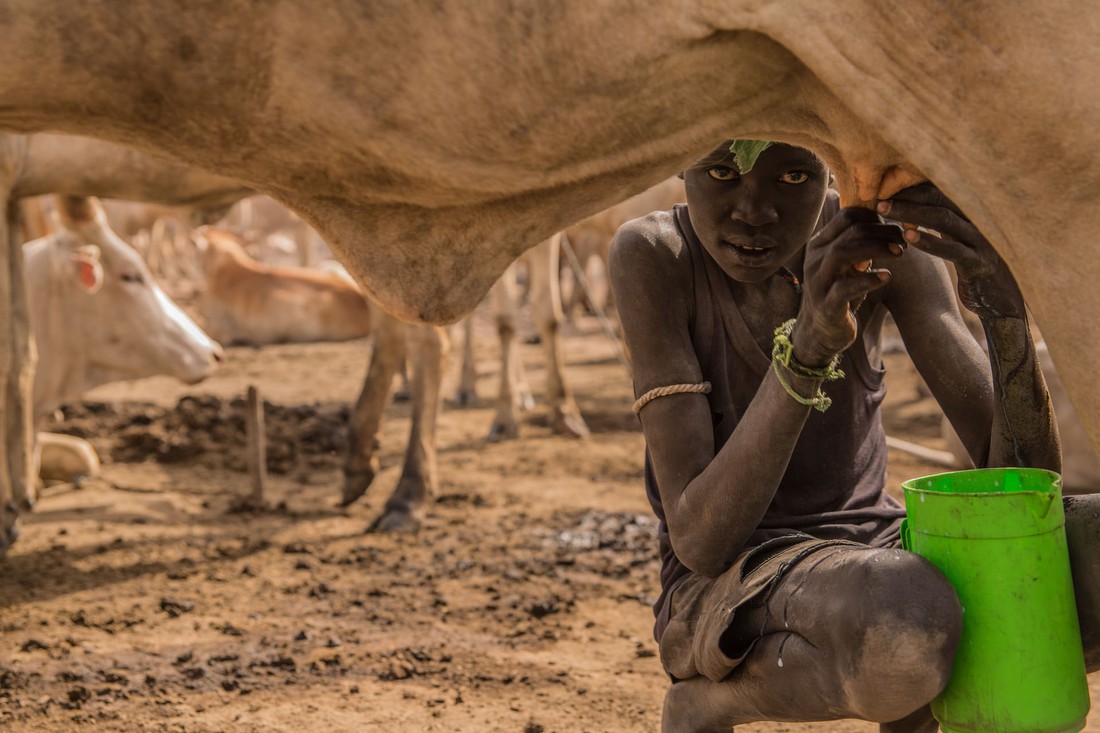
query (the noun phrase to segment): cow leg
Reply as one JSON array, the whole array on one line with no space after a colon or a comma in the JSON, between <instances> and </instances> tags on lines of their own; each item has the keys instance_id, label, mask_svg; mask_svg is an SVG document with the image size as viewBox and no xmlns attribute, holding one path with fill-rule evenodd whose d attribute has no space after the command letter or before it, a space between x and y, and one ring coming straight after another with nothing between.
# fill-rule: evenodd
<instances>
[{"instance_id":1,"label":"cow leg","mask_svg":"<svg viewBox=\"0 0 1100 733\"><path fill-rule=\"evenodd\" d=\"M529 257L529 278L531 285L530 301L533 309L533 317L539 331L546 361L547 385L547 403L551 410L551 426L555 433L573 437L587 437L590 433L564 377L564 357L561 349L560 330L563 319L559 287L560 233L536 246Z\"/></svg>"},{"instance_id":2,"label":"cow leg","mask_svg":"<svg viewBox=\"0 0 1100 733\"><path fill-rule=\"evenodd\" d=\"M513 264L494 285L490 294L494 316L500 341L501 357L500 384L497 400L497 410L487 438L491 442L518 438L519 426L518 412L533 402L526 380L517 346L518 314L518 299L516 289L515 268Z\"/></svg>"},{"instance_id":3,"label":"cow leg","mask_svg":"<svg viewBox=\"0 0 1100 733\"><path fill-rule=\"evenodd\" d=\"M408 342L406 351L410 355L413 408L410 433L402 472L395 490L387 501L382 514L373 522L368 531L393 532L411 532L419 529L425 502L436 494L437 486L437 463L435 438L437 418L442 406L442 380L450 344L448 332L440 327L422 325L406 327Z\"/></svg>"},{"instance_id":4,"label":"cow leg","mask_svg":"<svg viewBox=\"0 0 1100 733\"><path fill-rule=\"evenodd\" d=\"M0 393L0 503L0 555L8 548L18 535L17 521L20 510L30 508L34 501L33 487L34 445L33 418L31 409L33 376L36 355L30 334L29 311L22 262L22 247L17 234L19 230L16 204L8 203L0 230L0 330Z\"/></svg>"},{"instance_id":5,"label":"cow leg","mask_svg":"<svg viewBox=\"0 0 1100 733\"><path fill-rule=\"evenodd\" d=\"M472 313L462 320L463 337L462 363L460 374L460 378L455 397L456 404L461 407L470 406L477 402L476 381L476 364L473 346L474 330Z\"/></svg>"},{"instance_id":6,"label":"cow leg","mask_svg":"<svg viewBox=\"0 0 1100 733\"><path fill-rule=\"evenodd\" d=\"M409 367L406 357L399 366L398 370L398 374L400 385L394 392L393 397L393 402L398 403L407 402L412 399L412 389L410 384Z\"/></svg>"},{"instance_id":7,"label":"cow leg","mask_svg":"<svg viewBox=\"0 0 1100 733\"><path fill-rule=\"evenodd\" d=\"M349 421L349 448L344 470L345 477L341 501L342 506L350 505L364 494L374 479L379 467L376 452L381 421L397 370L405 358L405 324L372 303L371 314L373 345L366 379Z\"/></svg>"}]
</instances>

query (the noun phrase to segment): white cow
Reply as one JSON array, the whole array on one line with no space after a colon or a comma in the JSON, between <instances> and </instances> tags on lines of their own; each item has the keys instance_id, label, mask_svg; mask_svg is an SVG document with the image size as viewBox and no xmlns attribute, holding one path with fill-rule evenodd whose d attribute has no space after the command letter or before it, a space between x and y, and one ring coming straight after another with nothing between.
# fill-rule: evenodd
<instances>
[{"instance_id":1,"label":"white cow","mask_svg":"<svg viewBox=\"0 0 1100 733\"><path fill-rule=\"evenodd\" d=\"M39 358L33 389L33 415L37 426L60 404L78 399L87 390L105 383L165 374L192 385L209 376L223 356L221 346L206 335L158 286L140 255L110 229L97 199L64 195L57 200L59 231L24 245L25 273L29 298L31 327ZM51 462L47 453L47 474Z\"/></svg>"},{"instance_id":2,"label":"white cow","mask_svg":"<svg viewBox=\"0 0 1100 733\"><path fill-rule=\"evenodd\" d=\"M291 342L340 341L364 337L370 334L370 306L357 285L347 277L336 272L300 267L271 267L255 260L245 252L243 240L228 230L218 227L200 227L192 235L201 253L203 288L198 305L206 330L224 345L247 344L256 345Z\"/></svg>"},{"instance_id":3,"label":"white cow","mask_svg":"<svg viewBox=\"0 0 1100 733\"><path fill-rule=\"evenodd\" d=\"M677 177L672 177L641 193L572 225L532 248L507 270L491 289L489 297L500 343L501 360L496 412L489 434L490 440L512 439L519 435L519 411L531 408L534 402L516 348L519 314L515 267L521 260L527 267L528 300L543 349L546 368L546 401L551 413L551 426L556 434L585 438L590 434L566 377L560 333L565 318L559 277L560 264L565 245L573 247L576 257L582 264L592 257L600 257L605 262L612 237L623 223L656 210L665 210L685 200L683 181ZM461 374L456 396L457 403L461 405L474 402L476 377L472 322L468 316L464 323L465 336Z\"/></svg>"},{"instance_id":4,"label":"white cow","mask_svg":"<svg viewBox=\"0 0 1100 733\"><path fill-rule=\"evenodd\" d=\"M532 408L534 401L517 348L520 316L520 308L516 267L521 262L526 266L527 298L543 351L546 374L545 400L550 412L551 429L557 434L585 439L590 434L565 375L564 356L560 334L564 319L561 296L559 269L563 235L559 233L535 246L510 266L492 287L488 296L500 346L500 369L495 414L487 437L492 442L518 438L520 422L519 412ZM474 351L474 330L471 315L463 322L464 338L460 378L455 401L460 405L472 404L476 399L476 361Z\"/></svg>"},{"instance_id":5,"label":"white cow","mask_svg":"<svg viewBox=\"0 0 1100 733\"><path fill-rule=\"evenodd\" d=\"M228 204L250 193L242 183L104 141L58 134L16 135L0 134L0 201L9 217L19 209L13 204L48 193L97 194L118 198L210 207ZM22 240L18 239L20 221L4 217L0 221L0 247L6 247L0 260L0 310L12 313L12 320L0 319L0 349L8 350L0 361L0 546L1 553L16 536L18 512L31 504L34 480L33 379L34 354L30 336L30 316L23 273Z\"/></svg>"}]
</instances>

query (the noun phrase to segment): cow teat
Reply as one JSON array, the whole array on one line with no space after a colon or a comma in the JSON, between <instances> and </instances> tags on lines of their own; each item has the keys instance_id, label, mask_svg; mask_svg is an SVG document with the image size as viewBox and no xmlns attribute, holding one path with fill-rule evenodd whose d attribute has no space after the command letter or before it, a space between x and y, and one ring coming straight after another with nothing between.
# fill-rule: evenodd
<instances>
[{"instance_id":1,"label":"cow teat","mask_svg":"<svg viewBox=\"0 0 1100 733\"><path fill-rule=\"evenodd\" d=\"M885 167L874 165L859 164L848 167L847 171L836 171L837 184L842 206L859 206L873 209L878 201L887 199L904 189L926 181L927 177L906 167L895 165Z\"/></svg>"}]
</instances>

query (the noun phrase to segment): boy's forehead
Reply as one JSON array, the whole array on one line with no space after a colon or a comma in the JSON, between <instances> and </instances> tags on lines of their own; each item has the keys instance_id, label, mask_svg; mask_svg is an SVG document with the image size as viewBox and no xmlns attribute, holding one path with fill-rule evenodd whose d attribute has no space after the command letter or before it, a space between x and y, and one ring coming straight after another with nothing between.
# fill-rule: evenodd
<instances>
[{"instance_id":1,"label":"boy's forehead","mask_svg":"<svg viewBox=\"0 0 1100 733\"><path fill-rule=\"evenodd\" d=\"M726 140L694 163L692 167L710 166L719 164L732 162L734 156L730 149L733 140Z\"/></svg>"},{"instance_id":2,"label":"boy's forehead","mask_svg":"<svg viewBox=\"0 0 1100 733\"><path fill-rule=\"evenodd\" d=\"M767 157L780 156L785 159L796 162L815 163L824 167L823 162L810 150L782 143L773 143L761 154L761 158ZM735 165L735 155L729 150L734 140L726 140L694 163L691 167L706 167L718 165Z\"/></svg>"}]
</instances>

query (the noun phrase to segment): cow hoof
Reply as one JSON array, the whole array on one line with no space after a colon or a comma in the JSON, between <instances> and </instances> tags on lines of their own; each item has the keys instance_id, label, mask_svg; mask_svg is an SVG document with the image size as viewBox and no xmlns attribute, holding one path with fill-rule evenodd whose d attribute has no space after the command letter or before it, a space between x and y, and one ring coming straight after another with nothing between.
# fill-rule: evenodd
<instances>
[{"instance_id":1,"label":"cow hoof","mask_svg":"<svg viewBox=\"0 0 1100 733\"><path fill-rule=\"evenodd\" d=\"M367 533L408 534L418 532L421 526L421 520L417 512L402 508L388 508L380 515L374 519L367 529Z\"/></svg>"},{"instance_id":2,"label":"cow hoof","mask_svg":"<svg viewBox=\"0 0 1100 733\"><path fill-rule=\"evenodd\" d=\"M590 436L590 430L583 418L579 413L567 413L559 412L555 416L552 422L552 427L555 434L569 437L580 438L586 438Z\"/></svg>"},{"instance_id":3,"label":"cow hoof","mask_svg":"<svg viewBox=\"0 0 1100 733\"><path fill-rule=\"evenodd\" d=\"M0 534L0 557L2 557L7 551L17 540L20 534L17 520L7 527Z\"/></svg>"},{"instance_id":4,"label":"cow hoof","mask_svg":"<svg viewBox=\"0 0 1100 733\"><path fill-rule=\"evenodd\" d=\"M473 406L477 401L477 395L474 390L464 389L460 389L456 392L454 401L456 406L463 408Z\"/></svg>"},{"instance_id":5,"label":"cow hoof","mask_svg":"<svg viewBox=\"0 0 1100 733\"><path fill-rule=\"evenodd\" d=\"M338 506L345 507L351 505L365 494L375 477L376 473L374 468L369 468L361 471L350 471L345 469L345 479L342 490L342 495Z\"/></svg>"},{"instance_id":6,"label":"cow hoof","mask_svg":"<svg viewBox=\"0 0 1100 733\"><path fill-rule=\"evenodd\" d=\"M493 422L486 440L492 443L518 439L519 435L518 425L514 422L508 423L498 420Z\"/></svg>"}]
</instances>

